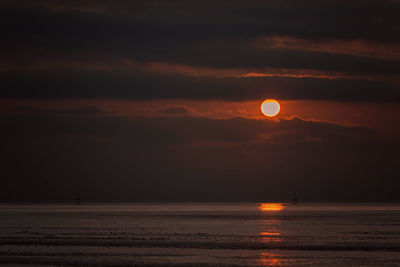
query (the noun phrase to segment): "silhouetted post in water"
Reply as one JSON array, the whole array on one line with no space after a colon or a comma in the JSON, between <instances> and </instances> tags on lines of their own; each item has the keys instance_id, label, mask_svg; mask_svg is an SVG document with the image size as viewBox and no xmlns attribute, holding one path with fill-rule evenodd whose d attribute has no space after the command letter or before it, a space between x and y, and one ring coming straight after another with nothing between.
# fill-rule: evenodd
<instances>
[{"instance_id":1,"label":"silhouetted post in water","mask_svg":"<svg viewBox=\"0 0 400 267\"><path fill-rule=\"evenodd\" d=\"M298 198L296 193L294 193L293 201L293 205L297 205L298 203Z\"/></svg>"},{"instance_id":2,"label":"silhouetted post in water","mask_svg":"<svg viewBox=\"0 0 400 267\"><path fill-rule=\"evenodd\" d=\"M81 206L81 201L80 194L78 191L76 199L76 204L77 206Z\"/></svg>"}]
</instances>

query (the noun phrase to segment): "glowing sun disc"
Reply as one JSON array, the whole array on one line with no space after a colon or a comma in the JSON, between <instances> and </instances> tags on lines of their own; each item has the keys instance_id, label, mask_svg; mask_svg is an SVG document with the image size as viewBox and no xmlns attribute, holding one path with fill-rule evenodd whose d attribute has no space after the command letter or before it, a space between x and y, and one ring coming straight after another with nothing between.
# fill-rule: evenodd
<instances>
[{"instance_id":1,"label":"glowing sun disc","mask_svg":"<svg viewBox=\"0 0 400 267\"><path fill-rule=\"evenodd\" d=\"M264 101L261 106L261 110L264 115L269 117L273 117L277 115L278 114L280 110L280 107L279 102L273 99L268 99Z\"/></svg>"}]
</instances>

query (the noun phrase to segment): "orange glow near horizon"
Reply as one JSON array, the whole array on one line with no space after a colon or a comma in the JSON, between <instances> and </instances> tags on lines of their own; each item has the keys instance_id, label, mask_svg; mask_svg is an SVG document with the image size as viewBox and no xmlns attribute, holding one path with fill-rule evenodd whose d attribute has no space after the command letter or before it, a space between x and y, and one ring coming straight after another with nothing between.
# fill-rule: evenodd
<instances>
[{"instance_id":1,"label":"orange glow near horizon","mask_svg":"<svg viewBox=\"0 0 400 267\"><path fill-rule=\"evenodd\" d=\"M49 111L58 110L70 110L86 108L97 108L104 113L97 114L97 116L106 115L133 117L185 116L196 117L201 117L213 119L229 119L237 117L242 117L248 119L256 119L265 120L265 115L260 110L260 100L238 101L198 100L186 99L128 100L90 99L22 99L4 98L0 100L0 107L5 108L4 112L26 112L20 107L26 107ZM321 121L349 126L364 126L378 129L380 133L390 136L397 137L400 133L398 127L400 115L400 110L397 103L347 102L309 100L283 100L278 102L283 107L278 114L279 119L291 119L295 116L305 120L310 120ZM162 113L172 107L181 110L186 111L186 113ZM389 120L381 118L385 118L390 114L393 119Z\"/></svg>"},{"instance_id":2,"label":"orange glow near horizon","mask_svg":"<svg viewBox=\"0 0 400 267\"><path fill-rule=\"evenodd\" d=\"M264 115L268 117L273 117L277 115L280 111L280 107L279 102L273 99L268 99L264 101L261 106L261 110Z\"/></svg>"},{"instance_id":3,"label":"orange glow near horizon","mask_svg":"<svg viewBox=\"0 0 400 267\"><path fill-rule=\"evenodd\" d=\"M285 208L283 203L260 203L259 205L259 209L263 211L280 211L284 209Z\"/></svg>"}]
</instances>

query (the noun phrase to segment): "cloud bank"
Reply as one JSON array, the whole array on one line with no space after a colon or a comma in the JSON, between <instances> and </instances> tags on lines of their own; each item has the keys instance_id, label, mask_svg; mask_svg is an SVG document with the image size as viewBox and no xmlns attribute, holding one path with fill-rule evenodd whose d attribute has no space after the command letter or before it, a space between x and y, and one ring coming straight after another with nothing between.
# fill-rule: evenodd
<instances>
[{"instance_id":1,"label":"cloud bank","mask_svg":"<svg viewBox=\"0 0 400 267\"><path fill-rule=\"evenodd\" d=\"M323 122L307 121L297 118L288 120L216 119L193 117L169 116L149 118L135 117L123 117L87 109L53 112L39 111L33 112L28 108L3 110L0 120L2 126L1 137L3 141L1 193L1 201L71 201L78 190L87 201L223 201L288 201L296 190L303 200L336 201L399 201L398 194L391 189L399 186L397 165L398 161L397 152L400 147L398 142L387 142L378 138L372 129L361 127L352 127ZM172 110L179 113L184 109Z\"/></svg>"},{"instance_id":2,"label":"cloud bank","mask_svg":"<svg viewBox=\"0 0 400 267\"><path fill-rule=\"evenodd\" d=\"M300 99L358 101L399 101L400 47L399 17L400 5L394 1L293 1L289 4L285 1L204 1L200 4L192 1L34 1L21 1L2 1L0 16L2 20L0 49L7 52L0 55L0 96L16 98L94 98L143 99L187 98L196 99L245 100L274 96L283 99Z\"/></svg>"}]
</instances>

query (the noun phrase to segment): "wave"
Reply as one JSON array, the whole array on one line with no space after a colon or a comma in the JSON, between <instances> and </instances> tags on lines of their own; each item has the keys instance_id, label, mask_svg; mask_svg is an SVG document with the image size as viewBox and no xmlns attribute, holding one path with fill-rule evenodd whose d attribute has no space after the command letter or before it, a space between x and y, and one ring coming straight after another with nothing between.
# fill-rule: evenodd
<instances>
[{"instance_id":1,"label":"wave","mask_svg":"<svg viewBox=\"0 0 400 267\"><path fill-rule=\"evenodd\" d=\"M210 249L235 249L258 250L296 250L331 251L385 251L400 252L400 243L393 239L393 243L377 243L373 242L369 243L351 243L329 244L299 244L279 242L275 243L251 242L220 242L198 241L176 241L154 240L132 240L95 238L89 239L72 238L70 239L66 238L40 239L14 238L0 238L0 245L26 245L63 246L87 246L110 247L146 247L169 248L187 248Z\"/></svg>"}]
</instances>

